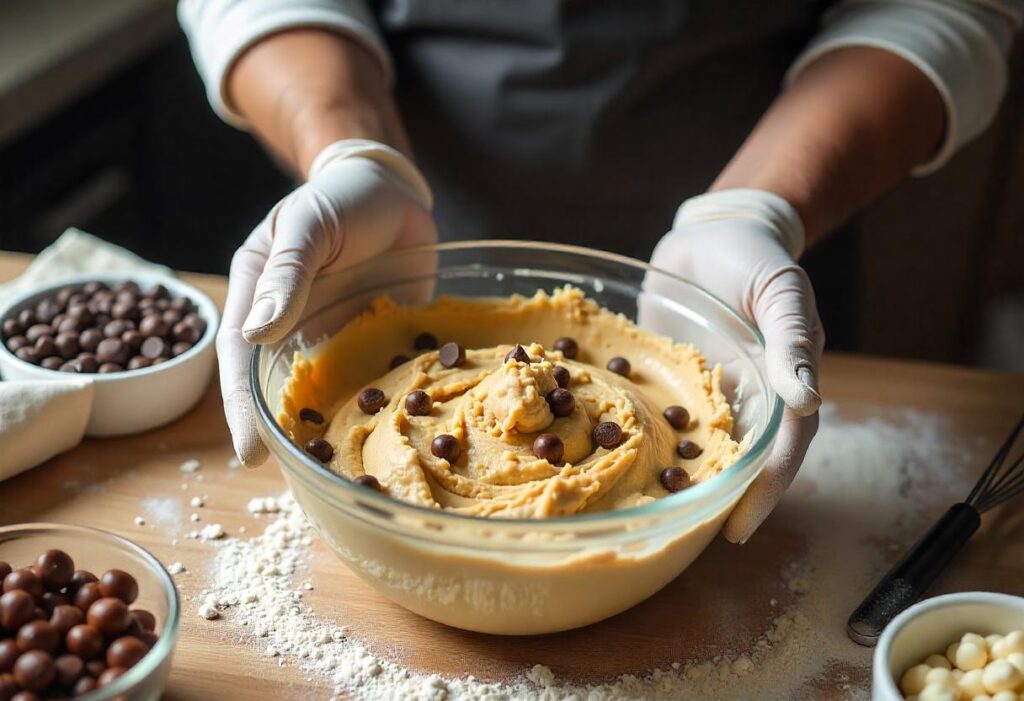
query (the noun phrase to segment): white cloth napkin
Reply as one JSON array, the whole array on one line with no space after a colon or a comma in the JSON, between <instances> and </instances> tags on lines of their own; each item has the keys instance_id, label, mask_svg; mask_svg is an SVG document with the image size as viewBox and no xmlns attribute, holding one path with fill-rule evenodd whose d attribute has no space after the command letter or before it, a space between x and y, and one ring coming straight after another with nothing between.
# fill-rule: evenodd
<instances>
[{"instance_id":1,"label":"white cloth napkin","mask_svg":"<svg viewBox=\"0 0 1024 701\"><path fill-rule=\"evenodd\" d=\"M15 381L0 382L0 481L24 471L78 444L82 439L91 409L94 390L93 381L86 376L69 375L66 379ZM169 268L148 262L123 248L71 227L50 246L41 252L20 277L0 286L0 303L11 296L61 277L84 273L138 272L143 271L173 274Z\"/></svg>"}]
</instances>

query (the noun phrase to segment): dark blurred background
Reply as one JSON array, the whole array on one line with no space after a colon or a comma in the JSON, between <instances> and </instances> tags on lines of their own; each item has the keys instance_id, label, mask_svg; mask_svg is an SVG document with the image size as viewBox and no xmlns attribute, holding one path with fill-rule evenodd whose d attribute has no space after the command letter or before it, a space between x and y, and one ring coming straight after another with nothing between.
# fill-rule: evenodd
<instances>
[{"instance_id":1,"label":"dark blurred background","mask_svg":"<svg viewBox=\"0 0 1024 701\"><path fill-rule=\"evenodd\" d=\"M0 249L37 253L73 225L124 246L147 258L183 270L226 274L231 254L253 226L293 184L251 137L224 125L212 114L175 18L173 0L5 0L0 3ZM832 349L1024 371L1024 80L1024 53L1019 45L1013 58L1014 78L997 123L937 175L908 181L806 256Z\"/></svg>"}]
</instances>

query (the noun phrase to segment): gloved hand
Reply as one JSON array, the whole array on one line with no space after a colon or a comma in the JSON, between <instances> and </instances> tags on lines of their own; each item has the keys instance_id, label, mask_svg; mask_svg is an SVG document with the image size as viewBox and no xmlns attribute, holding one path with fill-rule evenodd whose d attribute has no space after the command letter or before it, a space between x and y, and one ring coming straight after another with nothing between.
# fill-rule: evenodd
<instances>
[{"instance_id":1,"label":"gloved hand","mask_svg":"<svg viewBox=\"0 0 1024 701\"><path fill-rule=\"evenodd\" d=\"M344 140L328 145L313 161L307 182L279 201L233 256L224 315L217 339L221 385L225 414L237 456L247 466L257 466L267 458L267 451L257 434L254 403L247 384L252 344L274 343L284 337L302 317L316 275L345 268L393 248L433 243L438 235L431 215L432 197L428 184L414 165L396 150L374 141Z\"/></svg>"},{"instance_id":2,"label":"gloved hand","mask_svg":"<svg viewBox=\"0 0 1024 701\"><path fill-rule=\"evenodd\" d=\"M733 542L745 542L772 511L795 476L818 426L817 410L821 402L817 381L824 336L808 276L795 261L804 249L804 229L798 214L784 199L766 191L737 189L717 191L689 199L679 208L671 232L660 241L653 254L651 265L679 275L709 290L755 324L765 338L768 381L786 405L778 437L764 469L735 508L722 530L726 538Z\"/></svg>"}]
</instances>

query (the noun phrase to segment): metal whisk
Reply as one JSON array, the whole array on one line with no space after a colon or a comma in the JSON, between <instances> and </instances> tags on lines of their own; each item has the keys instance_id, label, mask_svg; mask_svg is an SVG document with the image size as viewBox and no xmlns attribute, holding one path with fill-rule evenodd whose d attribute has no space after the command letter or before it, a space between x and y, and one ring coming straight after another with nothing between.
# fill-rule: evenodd
<instances>
[{"instance_id":1,"label":"metal whisk","mask_svg":"<svg viewBox=\"0 0 1024 701\"><path fill-rule=\"evenodd\" d=\"M1024 492L1024 452L1011 462L1008 458L1019 435L1024 427L1023 415L996 454L964 502L954 504L886 575L849 617L847 632L853 641L866 646L874 646L886 625L898 614L916 601L979 527L982 513Z\"/></svg>"}]
</instances>

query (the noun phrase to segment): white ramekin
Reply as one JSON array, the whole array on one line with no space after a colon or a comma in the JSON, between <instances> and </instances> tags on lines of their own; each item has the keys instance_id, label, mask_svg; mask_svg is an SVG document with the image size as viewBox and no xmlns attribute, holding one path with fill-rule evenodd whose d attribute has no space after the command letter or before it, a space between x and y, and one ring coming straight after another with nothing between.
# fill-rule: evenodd
<instances>
[{"instance_id":1,"label":"white ramekin","mask_svg":"<svg viewBox=\"0 0 1024 701\"><path fill-rule=\"evenodd\" d=\"M28 363L18 358L0 342L0 372L5 380L49 380L88 379L94 383L94 398L85 434L92 437L114 436L142 432L173 421L194 406L204 394L212 375L215 364L215 338L219 321L219 311L211 299L197 288L171 276L149 273L124 273L120 274L87 274L64 277L14 296L0 307L0 319L6 319L25 308L34 307L39 300L66 286L81 285L94 280L110 285L126 281L135 281L144 291L158 284L164 285L174 297L186 296L195 304L197 314L207 322L207 329L195 345L184 353L156 366L107 374L67 374Z\"/></svg>"},{"instance_id":2,"label":"white ramekin","mask_svg":"<svg viewBox=\"0 0 1024 701\"><path fill-rule=\"evenodd\" d=\"M923 661L930 654L943 652L949 644L968 632L975 632L981 635L1004 634L1024 628L1024 597L987 592L965 592L945 595L927 599L911 607L895 618L885 629L874 652L872 697L873 701L900 701L904 698L897 685L898 678L908 668Z\"/></svg>"}]
</instances>

